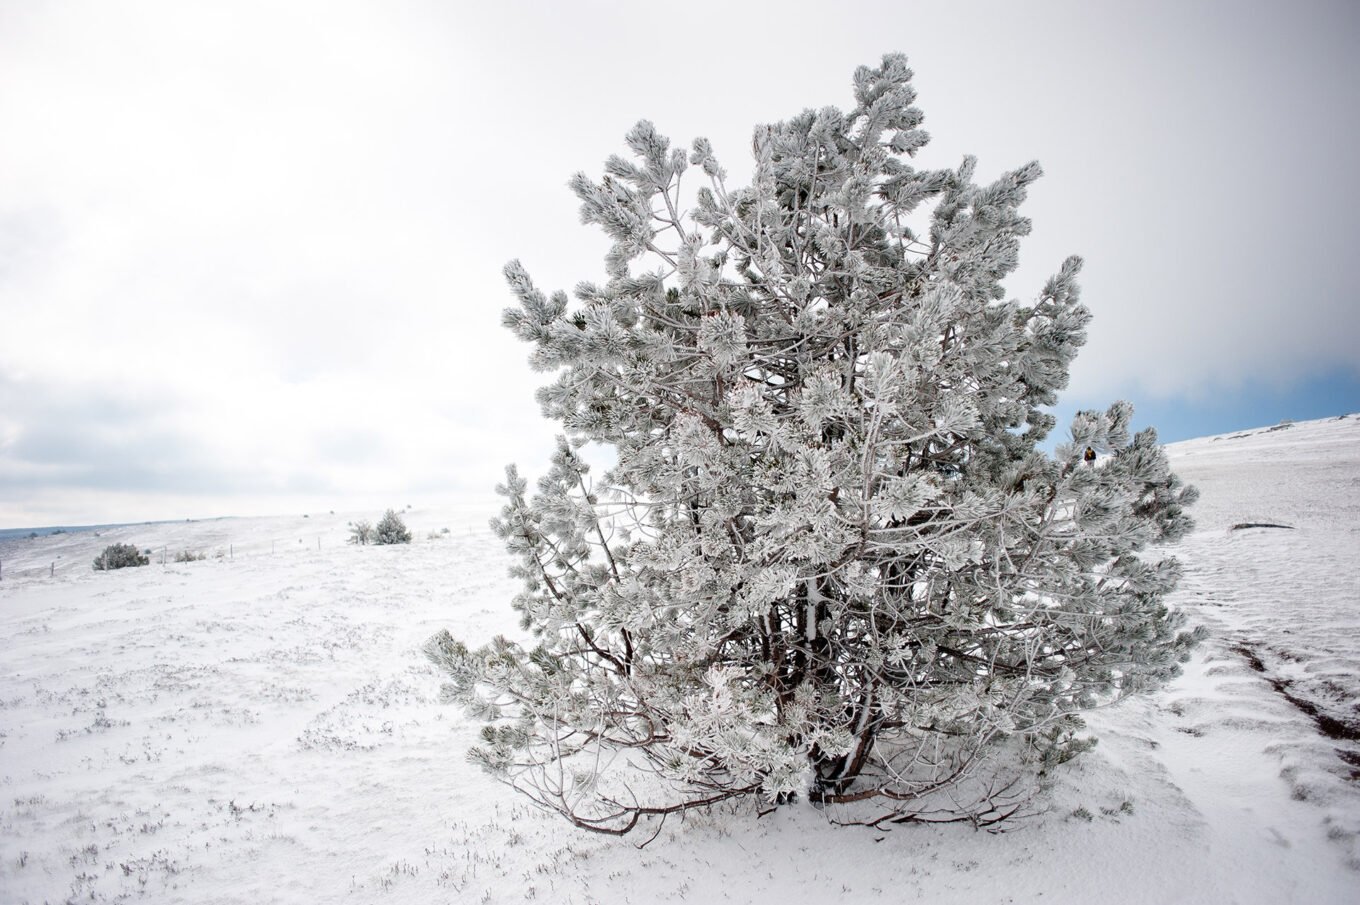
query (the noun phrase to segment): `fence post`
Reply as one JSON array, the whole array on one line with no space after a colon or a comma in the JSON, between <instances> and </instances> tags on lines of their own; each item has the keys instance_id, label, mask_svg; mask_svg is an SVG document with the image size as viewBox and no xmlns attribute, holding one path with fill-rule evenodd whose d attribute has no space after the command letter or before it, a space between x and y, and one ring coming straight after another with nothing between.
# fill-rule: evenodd
<instances>
[{"instance_id":1,"label":"fence post","mask_svg":"<svg viewBox=\"0 0 1360 905\"><path fill-rule=\"evenodd\" d=\"M50 570L50 577L54 578L55 570L55 564L56 563L52 562Z\"/></svg>"}]
</instances>

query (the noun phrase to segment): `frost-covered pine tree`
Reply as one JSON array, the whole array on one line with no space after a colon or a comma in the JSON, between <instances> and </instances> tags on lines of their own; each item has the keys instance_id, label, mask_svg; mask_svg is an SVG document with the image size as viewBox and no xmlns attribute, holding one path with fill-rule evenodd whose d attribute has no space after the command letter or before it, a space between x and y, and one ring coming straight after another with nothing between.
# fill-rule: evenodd
<instances>
[{"instance_id":1,"label":"frost-covered pine tree","mask_svg":"<svg viewBox=\"0 0 1360 905\"><path fill-rule=\"evenodd\" d=\"M377 545L410 544L412 537L411 533L399 515L393 509L388 509L375 527L371 531L369 542Z\"/></svg>"},{"instance_id":2,"label":"frost-covered pine tree","mask_svg":"<svg viewBox=\"0 0 1360 905\"><path fill-rule=\"evenodd\" d=\"M1053 457L1037 448L1055 423L1050 414L1090 317L1078 300L1078 258L1067 259L1030 305L1002 299L1029 222L1016 211L1041 168L1032 162L986 185L974 185L972 157L953 170L918 169L911 161L927 140L904 56L855 73L853 109L810 111L755 132L753 181L734 189L703 138L686 155L642 121L626 137L634 159L609 158L602 181L574 177L584 219L609 234L608 281L545 296L517 262L504 271L519 302L504 323L533 347L532 366L558 375L538 398L567 432L534 496L512 466L500 491L509 501L494 526L516 558L523 589L514 602L534 640L529 647L501 637L477 651L441 632L426 650L452 676L445 693L488 721L474 757L507 782L586 829L623 834L650 818L745 797L776 805L805 796L844 823L964 819L987 823L1009 815L1028 778L1086 747L1079 711L1166 681L1195 639L1162 601L1179 576L1175 562L1141 556L1148 546L1182 536L1194 490L1180 485L1150 429L1129 437L1130 405L1078 414ZM594 483L577 451L589 441L614 447L618 465ZM687 206L686 178L702 183Z\"/></svg>"}]
</instances>

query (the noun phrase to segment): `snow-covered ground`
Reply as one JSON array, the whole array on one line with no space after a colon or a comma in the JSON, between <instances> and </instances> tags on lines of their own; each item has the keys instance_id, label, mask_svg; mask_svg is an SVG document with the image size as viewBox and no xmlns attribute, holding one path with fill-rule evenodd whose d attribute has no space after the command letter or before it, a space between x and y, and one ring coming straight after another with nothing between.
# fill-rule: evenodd
<instances>
[{"instance_id":1,"label":"snow-covered ground","mask_svg":"<svg viewBox=\"0 0 1360 905\"><path fill-rule=\"evenodd\" d=\"M537 812L463 760L478 727L437 701L440 678L418 652L426 637L446 625L468 640L516 631L505 555L484 525L493 508L405 514L417 538L406 547L346 546L348 515L172 523L6 542L0 553L0 902L708 902L1360 903L1360 419L1350 417L1177 444L1171 450L1177 471L1203 490L1196 532L1177 547L1189 573L1174 602L1213 632L1179 680L1155 697L1133 700L1091 716L1101 745L1064 768L1029 818L996 835L959 826L901 828L889 833L833 828L811 808L786 808L764 818L733 810L671 822L650 846L592 836ZM108 543L129 540L156 553L152 566L95 574L89 563ZM209 554L203 562L173 563L181 549ZM1277 523L1290 528L1236 528L1242 523Z\"/></svg>"}]
</instances>

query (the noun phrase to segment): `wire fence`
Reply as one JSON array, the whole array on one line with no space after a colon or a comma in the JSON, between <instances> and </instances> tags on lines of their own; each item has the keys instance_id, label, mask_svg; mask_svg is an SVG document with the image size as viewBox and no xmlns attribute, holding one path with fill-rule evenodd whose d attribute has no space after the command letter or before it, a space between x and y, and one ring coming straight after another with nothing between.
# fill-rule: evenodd
<instances>
[{"instance_id":1,"label":"wire fence","mask_svg":"<svg viewBox=\"0 0 1360 905\"><path fill-rule=\"evenodd\" d=\"M53 552L50 556L14 548L28 540L12 541L4 545L10 549L0 549L0 586L21 580L50 579L81 572L117 571L121 568L141 567L152 565L167 567L186 565L198 562L231 562L262 557L321 551L327 548L345 546L345 541L323 535L298 538L291 536L253 542L197 545L187 545L163 543L153 546L135 546L147 562L104 570L94 564L101 550L89 547L81 554Z\"/></svg>"}]
</instances>

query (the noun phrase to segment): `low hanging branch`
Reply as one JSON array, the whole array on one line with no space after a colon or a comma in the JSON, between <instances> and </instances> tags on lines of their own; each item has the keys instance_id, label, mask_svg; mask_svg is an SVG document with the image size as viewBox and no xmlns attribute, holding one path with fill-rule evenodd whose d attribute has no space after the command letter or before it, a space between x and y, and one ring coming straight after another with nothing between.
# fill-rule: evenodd
<instances>
[{"instance_id":1,"label":"low hanging branch","mask_svg":"<svg viewBox=\"0 0 1360 905\"><path fill-rule=\"evenodd\" d=\"M778 807L803 797L835 811L835 822L869 825L961 819L985 826L1015 814L1036 773L1085 749L1080 711L1169 679L1195 639L1161 603L1180 575L1176 563L1143 558L1148 546L1183 536L1195 493L1172 475L1152 430L1130 437L1128 404L1078 414L1052 457L1039 449L1090 315L1077 298L1078 259L1068 259L1031 305L1002 299L1029 223L1017 210L1040 167L1032 163L977 186L971 157L956 169L917 169L912 160L927 141L904 57L856 72L851 110L824 109L756 130L751 185L733 189L703 138L686 155L643 121L626 137L633 158L610 157L600 183L579 174L572 182L585 218L611 237L606 283L545 296L516 262L504 272L520 305L505 312L504 324L532 346L532 366L559 374L538 398L566 432L534 496L513 467L500 491L508 502L496 524L524 586L513 602L533 640L468 648L445 631L426 646L450 677L445 694L489 722L472 756L500 778L581 828L618 835L692 809L748 798ZM588 440L614 446L619 464L593 485L576 449ZM701 183L687 209L681 179L695 167Z\"/></svg>"}]
</instances>

